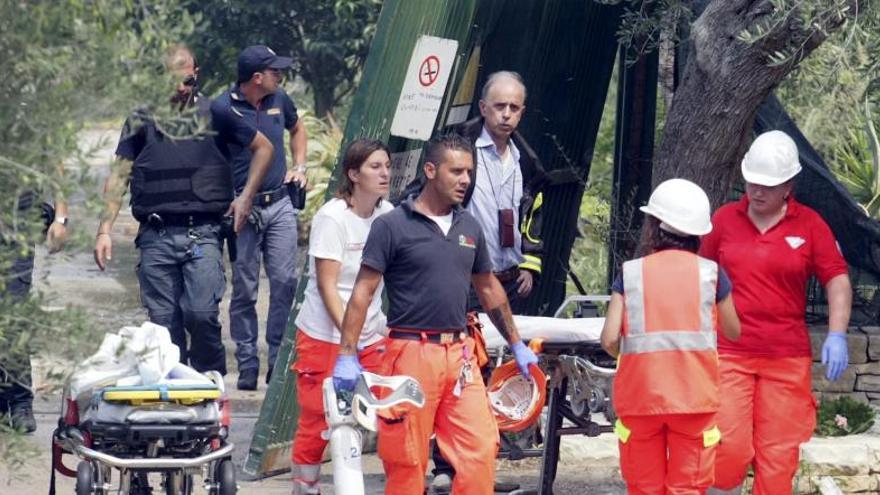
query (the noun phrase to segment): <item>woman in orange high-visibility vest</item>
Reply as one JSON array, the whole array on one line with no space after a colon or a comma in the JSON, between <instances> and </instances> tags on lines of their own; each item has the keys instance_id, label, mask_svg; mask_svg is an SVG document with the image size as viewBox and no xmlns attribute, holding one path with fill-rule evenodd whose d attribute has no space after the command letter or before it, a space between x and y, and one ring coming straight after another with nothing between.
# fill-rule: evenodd
<instances>
[{"instance_id":1,"label":"woman in orange high-visibility vest","mask_svg":"<svg viewBox=\"0 0 880 495\"><path fill-rule=\"evenodd\" d=\"M619 439L621 471L630 495L703 494L713 484L715 447L721 437L715 419L719 406L719 381L716 345L718 323L727 338L736 339L740 330L731 295L731 283L715 262L696 256L701 236L711 231L709 199L700 187L684 179L672 179L659 184L642 210L647 215L649 255L623 263L622 275L615 281L601 338L602 346L612 355L618 357L618 367L613 386L613 404L619 419L614 427Z\"/></svg>"}]
</instances>

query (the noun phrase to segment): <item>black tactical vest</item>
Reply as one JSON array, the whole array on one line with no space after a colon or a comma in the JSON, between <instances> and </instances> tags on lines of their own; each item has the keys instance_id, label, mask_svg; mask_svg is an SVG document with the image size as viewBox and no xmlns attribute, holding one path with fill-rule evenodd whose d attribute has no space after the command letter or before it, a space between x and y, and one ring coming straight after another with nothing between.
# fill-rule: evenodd
<instances>
[{"instance_id":1,"label":"black tactical vest","mask_svg":"<svg viewBox=\"0 0 880 495\"><path fill-rule=\"evenodd\" d=\"M144 223L151 214L212 214L223 215L233 198L233 183L231 167L216 145L214 137L209 135L191 139L172 139L164 135L149 118L144 124L145 146L134 161L131 177L131 200L133 217ZM209 101L201 97L198 104L198 114L200 118L210 119Z\"/></svg>"}]
</instances>

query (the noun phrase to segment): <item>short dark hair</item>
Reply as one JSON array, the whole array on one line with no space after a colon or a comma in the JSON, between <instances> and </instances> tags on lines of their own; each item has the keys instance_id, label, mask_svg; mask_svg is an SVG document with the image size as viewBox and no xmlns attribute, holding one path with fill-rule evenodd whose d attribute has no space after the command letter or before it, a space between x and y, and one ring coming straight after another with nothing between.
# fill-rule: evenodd
<instances>
[{"instance_id":1,"label":"short dark hair","mask_svg":"<svg viewBox=\"0 0 880 495\"><path fill-rule=\"evenodd\" d=\"M390 156L389 150L386 144L378 139L362 139L353 140L347 147L343 156L341 176L336 195L350 204L350 200L354 190L354 185L349 178L348 172L352 170L358 170L374 152L382 150Z\"/></svg>"},{"instance_id":2,"label":"short dark hair","mask_svg":"<svg viewBox=\"0 0 880 495\"><path fill-rule=\"evenodd\" d=\"M433 137L427 144L425 150L425 163L429 162L438 165L444 161L446 152L454 150L463 151L469 154L473 154L473 147L470 141L461 135L455 132L450 132Z\"/></svg>"},{"instance_id":3,"label":"short dark hair","mask_svg":"<svg viewBox=\"0 0 880 495\"><path fill-rule=\"evenodd\" d=\"M679 235L660 228L660 220L650 215L646 215L646 235L644 239L644 243L647 250L643 253L646 255L652 252L660 251L670 249L682 250L696 253L699 249L701 241L699 236L691 235Z\"/></svg>"}]
</instances>

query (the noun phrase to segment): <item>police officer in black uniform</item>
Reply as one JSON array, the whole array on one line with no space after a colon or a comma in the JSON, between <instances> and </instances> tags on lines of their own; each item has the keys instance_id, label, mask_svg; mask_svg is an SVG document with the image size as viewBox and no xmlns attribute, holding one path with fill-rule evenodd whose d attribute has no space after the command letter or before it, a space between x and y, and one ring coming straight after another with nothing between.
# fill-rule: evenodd
<instances>
[{"instance_id":1,"label":"police officer in black uniform","mask_svg":"<svg viewBox=\"0 0 880 495\"><path fill-rule=\"evenodd\" d=\"M111 232L126 186L130 182L132 214L141 223L135 243L141 253L138 270L141 298L152 322L167 327L173 342L180 348L181 360L199 371L215 370L225 374L226 369L218 307L226 286L222 257L223 219L230 214L234 232L241 228L250 213L254 196L268 167L273 151L270 141L253 127L233 114L217 112L209 100L197 93L198 69L192 52L184 46L176 46L166 54L166 66L180 81L171 103L181 110L182 124L175 119L175 134L170 133L169 125L145 111L136 112L126 123L116 151L117 159L105 186L105 211L97 231L94 254L97 265L103 271L112 254ZM249 148L253 153L247 184L239 196L234 199L228 147L230 143ZM191 342L187 347L187 331Z\"/></svg>"}]
</instances>

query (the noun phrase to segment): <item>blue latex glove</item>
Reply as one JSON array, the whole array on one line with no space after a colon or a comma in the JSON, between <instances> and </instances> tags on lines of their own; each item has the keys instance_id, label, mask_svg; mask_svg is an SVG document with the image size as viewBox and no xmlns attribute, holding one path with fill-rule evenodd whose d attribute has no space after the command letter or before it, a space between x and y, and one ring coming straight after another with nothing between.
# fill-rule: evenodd
<instances>
[{"instance_id":1,"label":"blue latex glove","mask_svg":"<svg viewBox=\"0 0 880 495\"><path fill-rule=\"evenodd\" d=\"M531 377L529 369L530 364L538 364L538 359L534 352L521 341L514 343L511 347L516 363L522 375L527 378Z\"/></svg>"},{"instance_id":2,"label":"blue latex glove","mask_svg":"<svg viewBox=\"0 0 880 495\"><path fill-rule=\"evenodd\" d=\"M337 392L346 391L353 391L355 387L358 377L363 370L356 355L339 355L336 361L333 371L333 381L334 387Z\"/></svg>"},{"instance_id":3,"label":"blue latex glove","mask_svg":"<svg viewBox=\"0 0 880 495\"><path fill-rule=\"evenodd\" d=\"M838 380L848 366L848 353L846 333L840 332L829 332L822 347L821 356L821 363L826 366L826 378L832 381Z\"/></svg>"}]
</instances>

